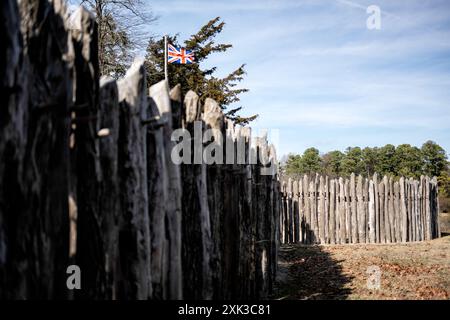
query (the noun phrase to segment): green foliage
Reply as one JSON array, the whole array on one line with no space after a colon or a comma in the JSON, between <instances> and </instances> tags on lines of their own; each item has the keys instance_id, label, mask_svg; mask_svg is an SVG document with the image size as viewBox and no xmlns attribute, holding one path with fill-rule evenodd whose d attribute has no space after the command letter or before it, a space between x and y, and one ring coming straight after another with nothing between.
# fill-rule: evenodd
<instances>
[{"instance_id":1,"label":"green foliage","mask_svg":"<svg viewBox=\"0 0 450 320\"><path fill-rule=\"evenodd\" d=\"M373 148L367 147L362 150L362 159L364 166L364 171L360 174L364 174L366 176L372 176L375 172L377 166L379 150L377 147Z\"/></svg>"},{"instance_id":2,"label":"green foliage","mask_svg":"<svg viewBox=\"0 0 450 320\"><path fill-rule=\"evenodd\" d=\"M365 166L363 160L363 153L360 147L348 147L346 151L345 156L342 161L341 164L342 170L342 174L347 176L351 174L352 172L358 175L364 173L365 169Z\"/></svg>"},{"instance_id":3,"label":"green foliage","mask_svg":"<svg viewBox=\"0 0 450 320\"><path fill-rule=\"evenodd\" d=\"M346 149L345 153L338 151L332 151L320 156L318 150L314 148L306 149L303 155L290 154L285 167L287 174L301 175L306 174L319 173L330 176L349 176L351 173L360 174L367 177L372 175L376 172L383 176L384 175L397 177L401 176L418 178L422 175L437 176L439 180L439 186L442 193L450 195L450 173L445 150L434 142L429 141L422 145L421 149L407 144L403 144L396 147L390 144L384 146L380 148L376 147L372 148L368 147L362 149L359 147L350 147Z\"/></svg>"},{"instance_id":4,"label":"green foliage","mask_svg":"<svg viewBox=\"0 0 450 320\"><path fill-rule=\"evenodd\" d=\"M285 168L287 174L292 175L307 174L311 174L320 170L322 160L317 149L313 148L310 148L305 151L303 155L299 155L291 154L288 157Z\"/></svg>"},{"instance_id":5,"label":"green foliage","mask_svg":"<svg viewBox=\"0 0 450 320\"><path fill-rule=\"evenodd\" d=\"M421 152L423 157L424 165L424 174L431 176L439 176L442 171L447 168L448 165L446 153L444 149L433 141L428 141L421 146Z\"/></svg>"},{"instance_id":6,"label":"green foliage","mask_svg":"<svg viewBox=\"0 0 450 320\"><path fill-rule=\"evenodd\" d=\"M423 158L420 149L412 146L408 144L403 144L398 146L395 150L393 162L396 164L396 171L398 176L413 177L418 178L422 174L423 162Z\"/></svg>"},{"instance_id":7,"label":"green foliage","mask_svg":"<svg viewBox=\"0 0 450 320\"><path fill-rule=\"evenodd\" d=\"M292 175L301 174L303 171L301 161L301 155L289 154L286 163L285 167L287 175Z\"/></svg>"},{"instance_id":8,"label":"green foliage","mask_svg":"<svg viewBox=\"0 0 450 320\"><path fill-rule=\"evenodd\" d=\"M211 98L218 102L221 108L226 111L225 115L236 123L244 125L255 119L257 115L246 117L239 116L238 113L242 107L226 110L229 105L240 101L240 94L247 92L248 89L236 87L242 81L245 74L244 64L240 66L224 78L219 78L215 76L216 67L202 69L200 65L203 61L207 60L211 54L225 52L233 46L229 44L216 43L215 37L223 30L225 23L218 17L209 22L182 44L179 43L177 36L168 36L168 42L175 46L180 46L193 51L195 55L195 63L183 65L173 64L168 64L169 83L170 87L180 84L183 95L189 90L195 91L200 97L200 103L203 103L206 98ZM147 73L147 81L149 85L156 83L164 79L164 39L151 38L147 47L146 65Z\"/></svg>"},{"instance_id":9,"label":"green foliage","mask_svg":"<svg viewBox=\"0 0 450 320\"><path fill-rule=\"evenodd\" d=\"M301 159L302 168L305 173L310 174L320 171L321 167L321 158L319 154L319 150L315 148L310 148L306 149Z\"/></svg>"},{"instance_id":10,"label":"green foliage","mask_svg":"<svg viewBox=\"0 0 450 320\"><path fill-rule=\"evenodd\" d=\"M375 166L375 171L378 173L382 175L387 175L392 174L396 175L396 171L397 165L395 161L395 146L391 144L387 144L379 149L378 152L377 158L377 162Z\"/></svg>"},{"instance_id":11,"label":"green foliage","mask_svg":"<svg viewBox=\"0 0 450 320\"><path fill-rule=\"evenodd\" d=\"M339 177L342 173L342 160L344 159L345 155L345 154L337 150L324 154L322 157L322 162L323 174L330 176Z\"/></svg>"}]
</instances>

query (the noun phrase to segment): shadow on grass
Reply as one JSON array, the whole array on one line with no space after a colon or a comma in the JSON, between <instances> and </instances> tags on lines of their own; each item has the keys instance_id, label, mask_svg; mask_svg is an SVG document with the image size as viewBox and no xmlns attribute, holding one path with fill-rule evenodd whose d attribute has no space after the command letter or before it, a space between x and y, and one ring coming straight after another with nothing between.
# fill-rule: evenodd
<instances>
[{"instance_id":1,"label":"shadow on grass","mask_svg":"<svg viewBox=\"0 0 450 320\"><path fill-rule=\"evenodd\" d=\"M285 244L280 247L279 254L278 272L273 299L286 299L290 300L305 299L325 300L344 299L352 292L346 285L352 281L352 277L343 274L342 268L338 261L332 258L329 253L323 251L321 246L317 245Z\"/></svg>"}]
</instances>

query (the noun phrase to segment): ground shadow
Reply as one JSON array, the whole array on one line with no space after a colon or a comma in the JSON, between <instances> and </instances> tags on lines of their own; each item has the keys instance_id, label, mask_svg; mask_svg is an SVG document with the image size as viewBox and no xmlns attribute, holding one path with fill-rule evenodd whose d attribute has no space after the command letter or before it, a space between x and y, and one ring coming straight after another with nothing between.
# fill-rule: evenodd
<instances>
[{"instance_id":1,"label":"ground shadow","mask_svg":"<svg viewBox=\"0 0 450 320\"><path fill-rule=\"evenodd\" d=\"M353 277L343 274L342 266L338 263L343 262L332 258L330 254L324 251L320 245L288 244L284 244L279 248L278 267L278 272L274 290L273 299L286 299L290 300L305 299L313 299L317 300L322 299L328 300L335 299L345 299L351 292L350 288L345 286L351 282Z\"/></svg>"}]
</instances>

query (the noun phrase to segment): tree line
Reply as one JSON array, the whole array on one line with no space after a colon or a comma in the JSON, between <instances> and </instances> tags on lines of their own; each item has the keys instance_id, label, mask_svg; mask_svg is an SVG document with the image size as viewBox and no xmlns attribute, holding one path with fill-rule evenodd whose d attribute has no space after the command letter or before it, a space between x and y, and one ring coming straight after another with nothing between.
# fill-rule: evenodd
<instances>
[{"instance_id":1,"label":"tree line","mask_svg":"<svg viewBox=\"0 0 450 320\"><path fill-rule=\"evenodd\" d=\"M449 164L446 152L442 147L435 142L431 141L427 141L420 148L407 144L403 144L396 146L389 144L382 147L349 147L343 152L336 150L321 154L319 150L313 147L306 149L303 154L298 154L290 153L282 165L282 169L284 173L291 176L295 176L318 173L332 177L348 176L353 173L367 177L372 176L375 172L381 175L400 177L400 176L418 178L422 175L434 176L438 177L440 186L443 190L446 196L450 196L450 179Z\"/></svg>"}]
</instances>

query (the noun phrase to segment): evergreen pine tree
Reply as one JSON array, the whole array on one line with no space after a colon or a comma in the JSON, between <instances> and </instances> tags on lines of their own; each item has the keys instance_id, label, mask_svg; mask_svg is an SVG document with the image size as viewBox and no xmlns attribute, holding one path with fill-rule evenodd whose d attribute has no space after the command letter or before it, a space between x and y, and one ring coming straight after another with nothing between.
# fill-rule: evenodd
<instances>
[{"instance_id":1,"label":"evergreen pine tree","mask_svg":"<svg viewBox=\"0 0 450 320\"><path fill-rule=\"evenodd\" d=\"M192 50L195 56L195 63L182 65L176 64L168 64L169 82L170 87L180 84L183 95L190 90L195 91L200 97L200 103L203 103L206 98L212 98L218 103L228 118L232 119L235 123L245 125L253 120L258 116L243 117L238 114L242 107L227 110L232 103L240 102L239 95L249 90L237 87L238 83L242 81L245 74L244 64L240 66L224 78L220 78L215 76L216 67L202 69L199 64L206 60L212 53L225 52L233 45L227 44L216 43L215 38L223 29L225 23L216 17L203 26L197 33L180 45L177 35L173 36L168 36L168 43L178 47L184 47L188 50ZM148 85L154 84L164 79L164 39L151 38L148 44L146 60L147 78Z\"/></svg>"}]
</instances>

